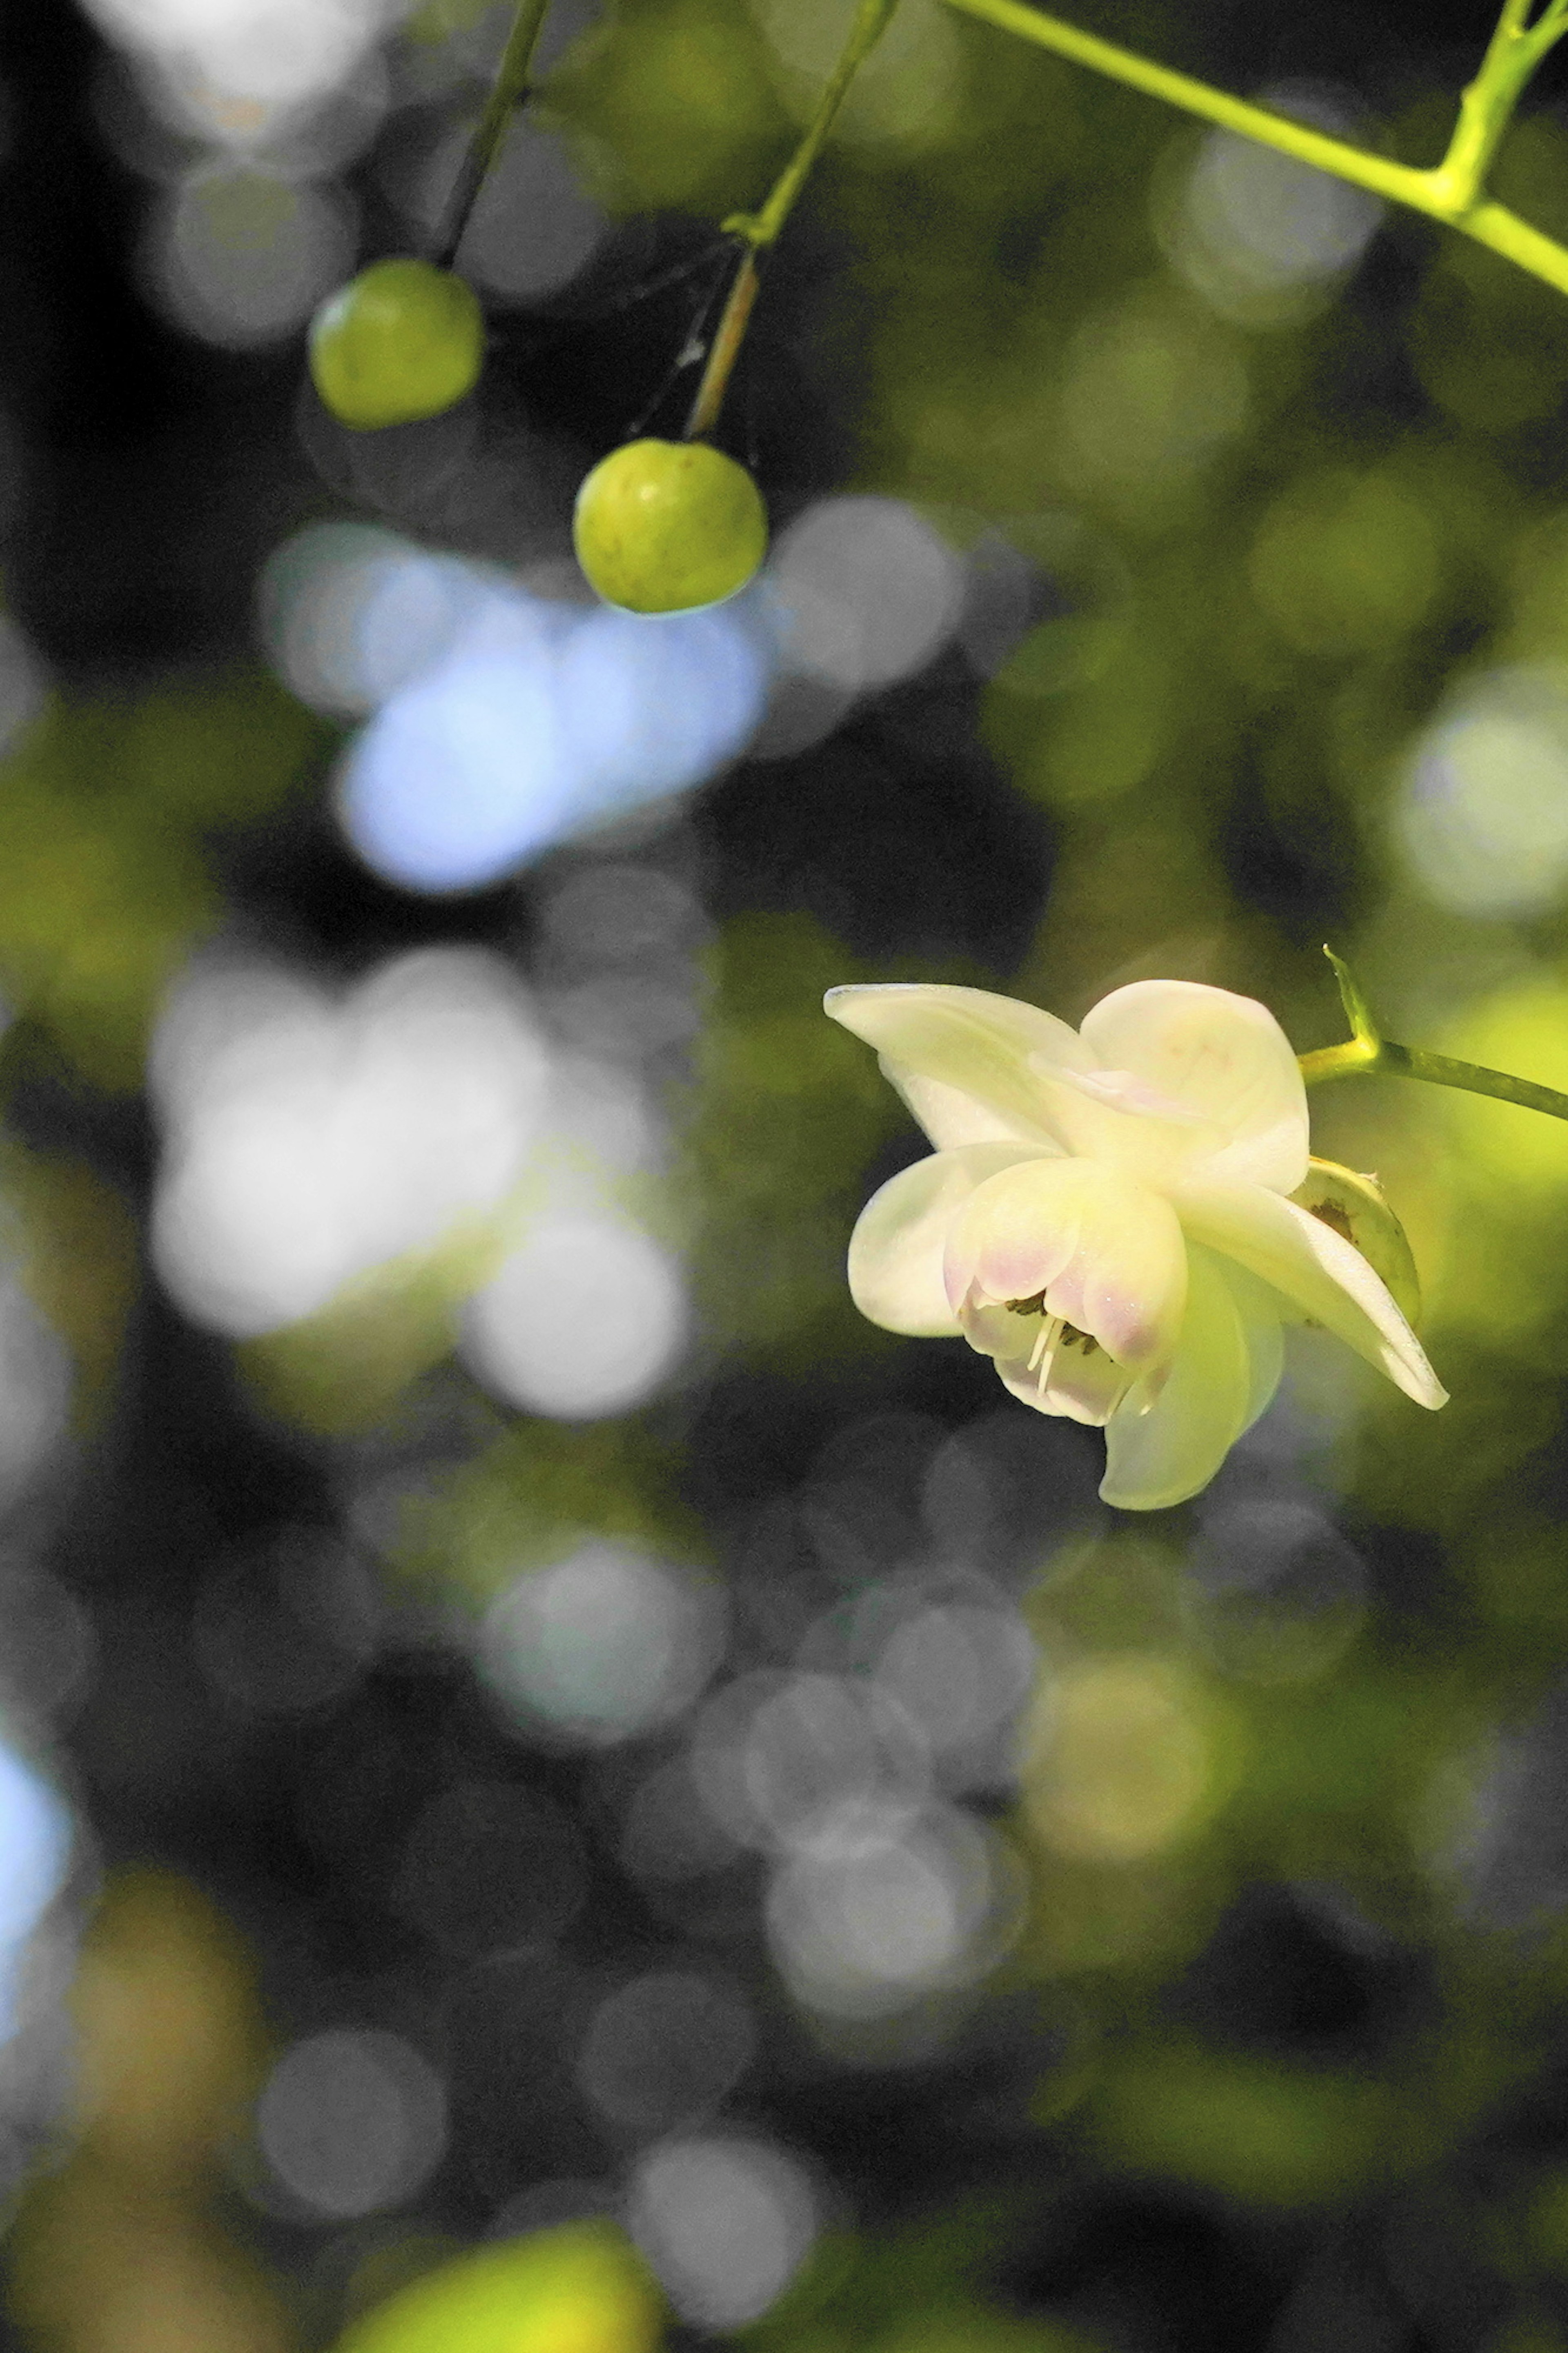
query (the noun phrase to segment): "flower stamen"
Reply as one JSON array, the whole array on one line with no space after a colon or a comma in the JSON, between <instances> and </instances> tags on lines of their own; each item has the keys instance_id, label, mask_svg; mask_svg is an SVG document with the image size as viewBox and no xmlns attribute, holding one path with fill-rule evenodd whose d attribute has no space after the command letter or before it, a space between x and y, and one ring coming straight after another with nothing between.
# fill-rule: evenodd
<instances>
[{"instance_id":1,"label":"flower stamen","mask_svg":"<svg viewBox=\"0 0 1568 2353\"><path fill-rule=\"evenodd\" d=\"M1044 1398L1054 1365L1058 1346L1067 1327L1059 1318L1049 1317L1043 1320L1032 1352L1026 1368L1027 1372L1036 1373L1037 1394Z\"/></svg>"}]
</instances>

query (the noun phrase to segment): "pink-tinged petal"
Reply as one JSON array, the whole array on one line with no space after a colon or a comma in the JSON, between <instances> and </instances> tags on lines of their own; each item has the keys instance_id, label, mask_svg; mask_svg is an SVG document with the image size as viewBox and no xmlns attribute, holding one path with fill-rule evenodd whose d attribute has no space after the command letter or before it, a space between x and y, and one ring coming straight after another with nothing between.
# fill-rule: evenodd
<instances>
[{"instance_id":1,"label":"pink-tinged petal","mask_svg":"<svg viewBox=\"0 0 1568 2353\"><path fill-rule=\"evenodd\" d=\"M1082 1039L1103 1071L1143 1082L1155 1096L1174 1101L1222 1131L1224 1142L1212 1161L1214 1175L1290 1193L1307 1174L1309 1123L1304 1083L1295 1054L1272 1012L1251 998L1204 985L1174 980L1148 980L1117 989L1099 1003L1082 1023Z\"/></svg>"},{"instance_id":2,"label":"pink-tinged petal","mask_svg":"<svg viewBox=\"0 0 1568 2353\"><path fill-rule=\"evenodd\" d=\"M910 984L843 987L829 990L824 1002L826 1012L877 1050L887 1071L939 1149L976 1141L1010 1139L1060 1149L1039 1087L1030 1070L1031 1057L1042 1057L1049 1065L1087 1070L1093 1061L1073 1029L1037 1008L990 992L957 987Z\"/></svg>"},{"instance_id":3,"label":"pink-tinged petal","mask_svg":"<svg viewBox=\"0 0 1568 2353\"><path fill-rule=\"evenodd\" d=\"M883 1328L911 1336L953 1336L961 1328L947 1298L942 1277L943 1250L952 1223L977 1185L1016 1162L1026 1148L1010 1144L982 1144L931 1155L904 1169L881 1187L861 1212L849 1244L847 1269L850 1293L861 1314Z\"/></svg>"},{"instance_id":4,"label":"pink-tinged petal","mask_svg":"<svg viewBox=\"0 0 1568 2353\"><path fill-rule=\"evenodd\" d=\"M1332 1228L1278 1194L1254 1185L1212 1183L1194 1177L1172 1195L1188 1237L1224 1254L1268 1283L1304 1314L1328 1328L1384 1373L1415 1401L1432 1409L1447 1399L1417 1339L1380 1277L1356 1249Z\"/></svg>"},{"instance_id":5,"label":"pink-tinged petal","mask_svg":"<svg viewBox=\"0 0 1568 2353\"><path fill-rule=\"evenodd\" d=\"M1191 1249L1186 1311L1170 1374L1154 1402L1145 1409L1136 1388L1106 1424L1107 1469L1100 1492L1103 1501L1123 1510L1160 1510L1187 1500L1210 1482L1231 1447L1271 1396L1279 1366L1279 1318L1258 1285L1234 1281L1223 1262L1201 1247Z\"/></svg>"},{"instance_id":6,"label":"pink-tinged petal","mask_svg":"<svg viewBox=\"0 0 1568 2353\"><path fill-rule=\"evenodd\" d=\"M948 1300L955 1307L1043 1298L1043 1311L1091 1335L1121 1366L1142 1368L1167 1356L1180 1328L1185 1284L1185 1250L1179 1222L1166 1199L1116 1167L1084 1161L1029 1159L990 1177L972 1193L950 1228L943 1269Z\"/></svg>"}]
</instances>

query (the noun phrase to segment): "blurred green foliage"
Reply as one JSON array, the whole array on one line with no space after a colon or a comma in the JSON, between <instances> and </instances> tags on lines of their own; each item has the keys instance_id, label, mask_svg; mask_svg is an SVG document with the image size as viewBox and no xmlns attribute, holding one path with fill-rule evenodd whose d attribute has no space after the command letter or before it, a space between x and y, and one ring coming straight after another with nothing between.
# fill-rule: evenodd
<instances>
[{"instance_id":1,"label":"blurred green foliage","mask_svg":"<svg viewBox=\"0 0 1568 2353\"><path fill-rule=\"evenodd\" d=\"M13 1009L37 1020L88 1081L113 1092L141 1084L147 1032L163 989L196 940L218 923L224 907L203 843L217 828L252 822L272 812L320 762L331 734L264 671L247 670L226 678L51 702L0 765L0 985Z\"/></svg>"},{"instance_id":2,"label":"blurred green foliage","mask_svg":"<svg viewBox=\"0 0 1568 2353\"><path fill-rule=\"evenodd\" d=\"M655 2353L663 2316L661 2297L632 2247L612 2224L589 2222L541 2232L465 2255L437 2268L377 2305L342 2340L342 2353Z\"/></svg>"},{"instance_id":3,"label":"blurred green foliage","mask_svg":"<svg viewBox=\"0 0 1568 2353\"><path fill-rule=\"evenodd\" d=\"M868 2346L879 2353L1093 2353L1092 2342L1076 2329L1021 2315L982 2293L978 2281L1016 2232L1026 2210L1022 2201L969 2199L914 2229L830 2233L820 2242L807 2266L764 2319L737 2333L737 2342L756 2353L850 2353Z\"/></svg>"},{"instance_id":4,"label":"blurred green foliage","mask_svg":"<svg viewBox=\"0 0 1568 2353\"><path fill-rule=\"evenodd\" d=\"M815 1362L879 1349L884 1340L848 1306L842 1262L867 1162L900 1122L900 1109L864 1049L822 1016L822 997L828 987L867 976L819 925L806 916L752 915L726 924L714 955L707 1019L700 1044L690 1116L684 1127L683 1180L676 1189L700 1201L700 1309L705 1327L727 1347L804 1375Z\"/></svg>"},{"instance_id":5,"label":"blurred green foliage","mask_svg":"<svg viewBox=\"0 0 1568 2353\"><path fill-rule=\"evenodd\" d=\"M543 99L544 115L592 134L582 153L586 176L601 198L627 212L669 208L723 215L748 200L769 154L784 145L789 132L769 86L765 53L745 12L705 5L705 0L630 0L577 43L549 79Z\"/></svg>"},{"instance_id":6,"label":"blurred green foliage","mask_svg":"<svg viewBox=\"0 0 1568 2353\"><path fill-rule=\"evenodd\" d=\"M633 1419L574 1427L538 1419L505 1433L459 1468L393 1501L395 1516L383 1539L393 1573L442 1589L468 1606L481 1609L524 1571L550 1564L588 1536L641 1544L672 1557L702 1560L707 1548L700 1525L678 1499L679 1458L668 1443Z\"/></svg>"}]
</instances>

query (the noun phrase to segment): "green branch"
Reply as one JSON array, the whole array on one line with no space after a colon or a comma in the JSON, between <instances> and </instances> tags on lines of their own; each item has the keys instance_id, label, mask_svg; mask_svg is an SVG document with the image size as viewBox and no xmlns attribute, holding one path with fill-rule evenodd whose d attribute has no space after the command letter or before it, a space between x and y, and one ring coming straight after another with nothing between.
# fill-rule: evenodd
<instances>
[{"instance_id":1,"label":"green branch","mask_svg":"<svg viewBox=\"0 0 1568 2353\"><path fill-rule=\"evenodd\" d=\"M468 143L447 211L434 258L442 268L451 268L481 187L494 162L515 109L529 96L529 73L550 0L519 0L515 16L485 107Z\"/></svg>"},{"instance_id":2,"label":"green branch","mask_svg":"<svg viewBox=\"0 0 1568 2353\"><path fill-rule=\"evenodd\" d=\"M755 249L775 242L798 196L859 68L880 37L893 14L898 0L859 0L847 39L809 123L794 153L758 214L735 214L723 223L724 229L743 237Z\"/></svg>"},{"instance_id":3,"label":"green branch","mask_svg":"<svg viewBox=\"0 0 1568 2353\"><path fill-rule=\"evenodd\" d=\"M1348 1075L1391 1075L1418 1080L1508 1102L1568 1121L1568 1094L1507 1073L1418 1049L1409 1049L1383 1039L1349 967L1327 946L1324 951L1334 971L1352 1038L1342 1045L1315 1050L1297 1058L1308 1086Z\"/></svg>"},{"instance_id":4,"label":"green branch","mask_svg":"<svg viewBox=\"0 0 1568 2353\"><path fill-rule=\"evenodd\" d=\"M1481 67L1462 98L1455 131L1444 161L1431 169L1403 165L1082 31L1019 0L948 0L949 5L1100 74L1461 231L1561 291L1568 294L1568 250L1481 194L1487 172L1527 82L1551 47L1568 31L1568 4L1554 0L1533 26L1523 24L1530 0L1507 0Z\"/></svg>"},{"instance_id":5,"label":"green branch","mask_svg":"<svg viewBox=\"0 0 1568 2353\"><path fill-rule=\"evenodd\" d=\"M841 54L796 148L758 213L732 215L722 223L724 232L743 240L744 249L711 345L686 429L687 439L701 438L714 429L759 288L759 258L778 237L798 197L857 73L890 21L898 0L858 0L856 14Z\"/></svg>"}]
</instances>

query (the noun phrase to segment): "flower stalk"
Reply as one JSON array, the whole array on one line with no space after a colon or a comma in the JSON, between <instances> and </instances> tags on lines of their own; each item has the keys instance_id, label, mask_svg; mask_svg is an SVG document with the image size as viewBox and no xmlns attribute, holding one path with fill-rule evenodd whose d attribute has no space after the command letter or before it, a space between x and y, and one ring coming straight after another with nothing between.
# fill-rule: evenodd
<instances>
[{"instance_id":1,"label":"flower stalk","mask_svg":"<svg viewBox=\"0 0 1568 2353\"><path fill-rule=\"evenodd\" d=\"M948 5L1101 74L1457 229L1559 290L1568 294L1568 249L1483 194L1486 175L1528 82L1552 47L1568 31L1568 0L1552 0L1534 24L1527 22L1531 0L1507 0L1477 75L1463 94L1452 139L1441 163L1428 169L1405 165L1228 93L1078 28L1020 0L948 0Z\"/></svg>"},{"instance_id":2,"label":"flower stalk","mask_svg":"<svg viewBox=\"0 0 1568 2353\"><path fill-rule=\"evenodd\" d=\"M742 239L745 249L716 330L686 429L687 439L704 438L715 426L745 333L760 282L760 254L775 242L791 213L857 73L889 22L898 0L860 0L843 50L795 150L758 213L731 215L722 224L724 232Z\"/></svg>"},{"instance_id":3,"label":"flower stalk","mask_svg":"<svg viewBox=\"0 0 1568 2353\"><path fill-rule=\"evenodd\" d=\"M530 96L529 72L551 0L521 0L484 109L470 138L447 211L433 259L438 267L451 269L479 194L499 153L513 112Z\"/></svg>"},{"instance_id":4,"label":"flower stalk","mask_svg":"<svg viewBox=\"0 0 1568 2353\"><path fill-rule=\"evenodd\" d=\"M685 439L705 438L716 426L727 386L742 345L761 280L757 248L746 246L722 309L685 430Z\"/></svg>"},{"instance_id":5,"label":"flower stalk","mask_svg":"<svg viewBox=\"0 0 1568 2353\"><path fill-rule=\"evenodd\" d=\"M1568 1094L1516 1076L1419 1049L1407 1048L1383 1038L1349 967L1330 947L1323 950L1333 968L1352 1036L1346 1042L1298 1057L1305 1083L1310 1086L1335 1078L1352 1075L1391 1075L1423 1081L1514 1103L1568 1121Z\"/></svg>"}]
</instances>

